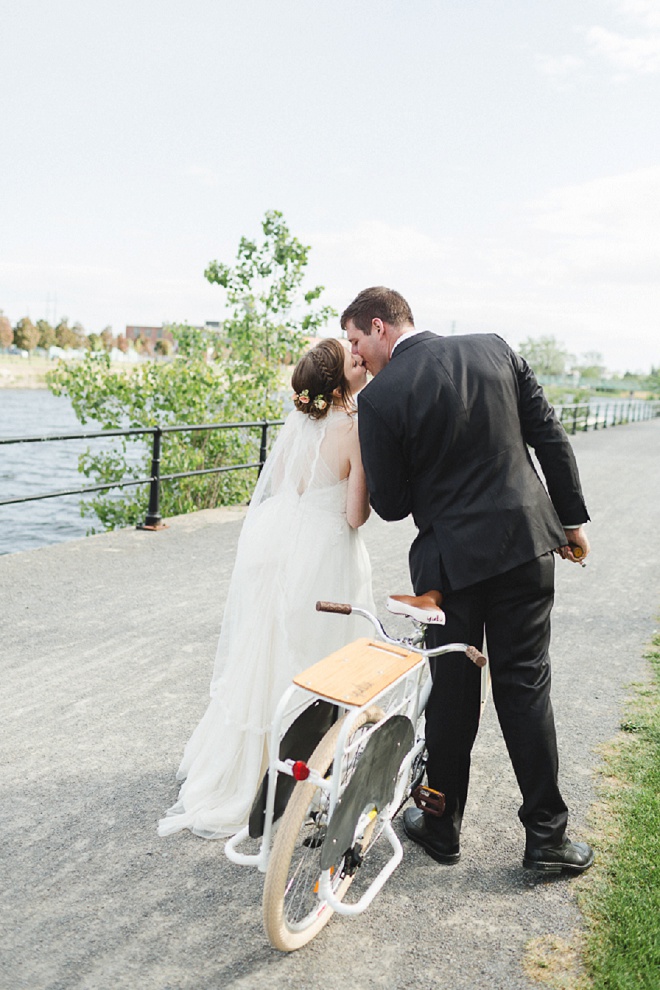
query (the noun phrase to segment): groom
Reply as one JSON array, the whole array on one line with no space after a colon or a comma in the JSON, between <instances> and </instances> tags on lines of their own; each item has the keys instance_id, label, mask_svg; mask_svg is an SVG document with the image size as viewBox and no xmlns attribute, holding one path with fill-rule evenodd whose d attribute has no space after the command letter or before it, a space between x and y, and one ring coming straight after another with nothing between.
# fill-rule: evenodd
<instances>
[{"instance_id":1,"label":"groom","mask_svg":"<svg viewBox=\"0 0 660 990\"><path fill-rule=\"evenodd\" d=\"M410 571L416 595L435 588L442 592L447 625L428 627L427 642L433 646L458 641L481 647L486 632L495 708L524 801L518 813L527 835L523 867L546 872L583 871L593 863L593 852L587 844L571 842L566 835L567 809L558 787L558 757L550 691L549 640L554 588L554 552L575 562L574 547L587 556L590 547L582 525L588 520L574 455L566 435L527 363L493 334L442 337L415 328L410 306L398 292L382 287L364 289L342 314L341 323L353 350L374 377L359 396L359 435L372 506L384 520L398 520L411 513L419 532L410 549ZM433 687L426 711L427 771L429 787L445 794L445 811L440 817L410 807L404 814L404 831L439 863L458 861L461 824L467 797L471 752L480 716L480 671L461 653L432 660ZM547 484L545 489L532 464L527 445L534 448Z\"/></svg>"}]
</instances>

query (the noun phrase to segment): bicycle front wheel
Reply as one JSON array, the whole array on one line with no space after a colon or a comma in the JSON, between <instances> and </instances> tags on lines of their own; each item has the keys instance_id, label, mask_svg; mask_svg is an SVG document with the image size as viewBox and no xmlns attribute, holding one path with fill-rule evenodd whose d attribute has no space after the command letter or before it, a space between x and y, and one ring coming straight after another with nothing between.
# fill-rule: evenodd
<instances>
[{"instance_id":1,"label":"bicycle front wheel","mask_svg":"<svg viewBox=\"0 0 660 990\"><path fill-rule=\"evenodd\" d=\"M328 794L312 783L298 782L279 826L269 861L263 897L263 914L266 933L272 945L282 951L293 951L307 944L326 924L334 912L326 902L320 900L318 894L321 872L320 857L328 816ZM359 744L342 767L342 790L347 785L361 753L359 737L366 734L366 730L384 717L381 709L373 708L360 714L347 742ZM337 740L343 720L339 720L325 735L308 761L308 765L322 776L326 776L332 764ZM352 875L344 875L344 859L342 854L332 870L334 894L341 901L352 881ZM362 837L362 845L365 850L375 823L371 821Z\"/></svg>"}]
</instances>

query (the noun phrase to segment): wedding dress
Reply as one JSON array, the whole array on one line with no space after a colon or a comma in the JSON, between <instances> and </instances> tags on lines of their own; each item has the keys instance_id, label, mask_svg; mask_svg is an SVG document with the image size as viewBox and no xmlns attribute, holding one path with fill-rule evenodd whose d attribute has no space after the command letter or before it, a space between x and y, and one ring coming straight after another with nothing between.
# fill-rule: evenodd
<instances>
[{"instance_id":1,"label":"wedding dress","mask_svg":"<svg viewBox=\"0 0 660 990\"><path fill-rule=\"evenodd\" d=\"M363 618L339 616L315 611L317 599L349 602L373 610L370 562L360 533L348 525L346 514L348 480L340 477L347 432L358 427L355 418L340 409L332 409L321 421L295 410L289 414L262 472L242 528L224 614L211 686L211 703L186 746L177 779L185 779L176 802L159 822L158 833L164 837L185 828L206 839L234 835L246 822L267 761L268 732L277 703L294 675L354 638L369 634L370 626Z\"/></svg>"}]
</instances>

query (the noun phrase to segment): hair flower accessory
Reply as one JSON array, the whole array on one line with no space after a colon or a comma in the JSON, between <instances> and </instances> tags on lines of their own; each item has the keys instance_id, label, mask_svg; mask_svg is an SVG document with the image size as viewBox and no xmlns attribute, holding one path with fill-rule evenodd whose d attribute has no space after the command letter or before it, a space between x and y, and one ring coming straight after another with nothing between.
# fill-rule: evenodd
<instances>
[{"instance_id":1,"label":"hair flower accessory","mask_svg":"<svg viewBox=\"0 0 660 990\"><path fill-rule=\"evenodd\" d=\"M294 402L297 402L306 406L310 405L319 411L322 411L327 408L328 402L322 393L317 395L312 399L310 398L309 391L310 390L306 389L298 393L294 392L292 396Z\"/></svg>"}]
</instances>

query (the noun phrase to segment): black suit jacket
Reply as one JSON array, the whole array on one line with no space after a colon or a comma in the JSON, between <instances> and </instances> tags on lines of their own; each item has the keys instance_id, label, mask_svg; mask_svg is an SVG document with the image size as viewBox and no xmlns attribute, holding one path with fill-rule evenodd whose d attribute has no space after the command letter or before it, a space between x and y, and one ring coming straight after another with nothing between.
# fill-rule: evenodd
<instances>
[{"instance_id":1,"label":"black suit jacket","mask_svg":"<svg viewBox=\"0 0 660 990\"><path fill-rule=\"evenodd\" d=\"M499 337L493 334L443 337L425 331L398 344L388 365L359 393L358 418L362 453L372 506L383 519L397 520L411 513L420 532L410 551L411 574L417 593L448 584L455 591L511 569L565 543L563 525L578 525L588 520L573 451L565 432L527 363ZM534 448L546 480L547 492L533 465L528 446Z\"/></svg>"}]
</instances>

